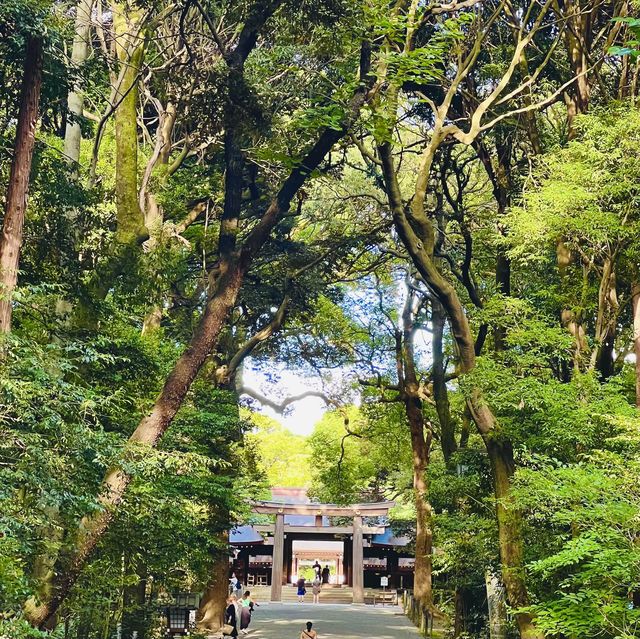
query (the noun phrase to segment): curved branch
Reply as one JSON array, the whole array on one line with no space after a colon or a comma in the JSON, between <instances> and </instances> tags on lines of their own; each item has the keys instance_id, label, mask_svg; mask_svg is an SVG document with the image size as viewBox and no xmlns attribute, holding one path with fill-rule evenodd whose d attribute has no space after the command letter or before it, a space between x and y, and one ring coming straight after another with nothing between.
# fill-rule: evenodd
<instances>
[{"instance_id":1,"label":"curved branch","mask_svg":"<svg viewBox=\"0 0 640 639\"><path fill-rule=\"evenodd\" d=\"M239 392L240 395L246 395L258 401L262 404L271 408L278 414L282 414L288 406L309 397L316 397L322 399L328 405L335 405L335 402L322 391L309 390L299 394L287 397L280 402L270 399L258 391L247 387L242 387Z\"/></svg>"}]
</instances>

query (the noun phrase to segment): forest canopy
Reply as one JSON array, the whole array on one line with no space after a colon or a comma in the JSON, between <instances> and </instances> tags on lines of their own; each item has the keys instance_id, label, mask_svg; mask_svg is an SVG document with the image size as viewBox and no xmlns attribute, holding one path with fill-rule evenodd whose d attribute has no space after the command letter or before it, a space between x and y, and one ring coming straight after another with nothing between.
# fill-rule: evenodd
<instances>
[{"instance_id":1,"label":"forest canopy","mask_svg":"<svg viewBox=\"0 0 640 639\"><path fill-rule=\"evenodd\" d=\"M194 634L220 630L228 583L230 529L251 519L250 501L268 497L270 487L306 487L314 499L342 504L395 499L389 522L415 553L413 597L445 638L630 639L640 636L640 152L640 6L636 0L177 0L3 0L0 9L0 638L151 639L164 635L164 603L179 591L201 594ZM281 415L306 397L321 398L328 410L308 438L296 435L258 412L267 406ZM306 379L306 392L289 393L283 369ZM264 381L262 389L247 386L248 367Z\"/></svg>"}]
</instances>

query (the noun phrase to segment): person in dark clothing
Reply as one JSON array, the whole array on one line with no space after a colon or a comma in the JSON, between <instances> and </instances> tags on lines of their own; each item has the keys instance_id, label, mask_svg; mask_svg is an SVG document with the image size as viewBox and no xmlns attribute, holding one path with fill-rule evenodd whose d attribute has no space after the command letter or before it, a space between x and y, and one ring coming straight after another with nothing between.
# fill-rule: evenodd
<instances>
[{"instance_id":1,"label":"person in dark clothing","mask_svg":"<svg viewBox=\"0 0 640 639\"><path fill-rule=\"evenodd\" d=\"M238 625L237 602L235 595L232 595L227 598L227 607L225 612L224 623L232 627L231 632L224 633L227 636L238 637Z\"/></svg>"},{"instance_id":2,"label":"person in dark clothing","mask_svg":"<svg viewBox=\"0 0 640 639\"><path fill-rule=\"evenodd\" d=\"M317 559L315 563L313 566L314 574L315 578L320 579L321 577L321 570L322 570L321 566L318 561Z\"/></svg>"},{"instance_id":3,"label":"person in dark clothing","mask_svg":"<svg viewBox=\"0 0 640 639\"><path fill-rule=\"evenodd\" d=\"M323 584L327 584L329 583L330 575L330 570L327 564L324 569L322 571L322 580Z\"/></svg>"}]
</instances>

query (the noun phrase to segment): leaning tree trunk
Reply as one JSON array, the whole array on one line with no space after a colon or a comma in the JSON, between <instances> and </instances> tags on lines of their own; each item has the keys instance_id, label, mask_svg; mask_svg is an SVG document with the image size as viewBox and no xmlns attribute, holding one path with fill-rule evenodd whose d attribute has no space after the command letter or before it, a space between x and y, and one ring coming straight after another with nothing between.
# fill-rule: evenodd
<instances>
[{"instance_id":1,"label":"leaning tree trunk","mask_svg":"<svg viewBox=\"0 0 640 639\"><path fill-rule=\"evenodd\" d=\"M424 210L424 202L414 197L409 210L405 209L397 176L390 144L380 145L379 150L387 193L395 227L401 240L417 270L445 310L457 348L461 374L469 374L476 366L475 345L466 313L454 287L440 272L433 258L434 234L433 225ZM510 482L513 471L513 458L506 458L506 445L494 446L502 436L496 419L486 402L481 387L475 386L469 389L467 404L477 428L485 442L492 465L500 544L500 550L504 581L511 607L517 608L528 604L523 561L523 541L521 531L521 514L513 505L510 490ZM515 614L522 639L542 639L543 634L535 628L531 615L524 613Z\"/></svg>"},{"instance_id":2,"label":"leaning tree trunk","mask_svg":"<svg viewBox=\"0 0 640 639\"><path fill-rule=\"evenodd\" d=\"M234 305L245 273L238 263L224 266L218 281L217 291L207 306L201 321L193 336L189 346L176 363L151 411L145 416L129 439L129 455L145 447L155 447L174 418L199 370L216 344L221 331ZM25 613L34 627L42 627L54 614L78 578L87 560L108 528L131 480L130 476L119 467L110 470L103 481L100 501L102 509L95 514L85 517L80 526L73 554L69 557L61 557L52 597Z\"/></svg>"},{"instance_id":3,"label":"leaning tree trunk","mask_svg":"<svg viewBox=\"0 0 640 639\"><path fill-rule=\"evenodd\" d=\"M6 333L11 330L12 306L11 301L17 282L19 258L23 237L23 231L36 129L42 78L42 39L30 36L26 47L21 95L13 157L6 198L6 209L0 242L0 332Z\"/></svg>"}]
</instances>

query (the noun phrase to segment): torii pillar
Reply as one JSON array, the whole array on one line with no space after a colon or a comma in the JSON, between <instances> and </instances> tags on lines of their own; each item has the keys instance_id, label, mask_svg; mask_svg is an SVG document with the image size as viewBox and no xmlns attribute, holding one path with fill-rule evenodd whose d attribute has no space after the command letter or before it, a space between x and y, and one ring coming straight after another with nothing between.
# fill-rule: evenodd
<instances>
[{"instance_id":1,"label":"torii pillar","mask_svg":"<svg viewBox=\"0 0 640 639\"><path fill-rule=\"evenodd\" d=\"M277 602L281 601L282 595L283 575L284 565L284 513L281 511L276 514L273 543L272 571L271 594L271 602Z\"/></svg>"},{"instance_id":2,"label":"torii pillar","mask_svg":"<svg viewBox=\"0 0 640 639\"><path fill-rule=\"evenodd\" d=\"M364 571L363 548L363 531L362 516L356 513L353 520L353 551L352 555L353 569L353 603L364 603Z\"/></svg>"}]
</instances>

